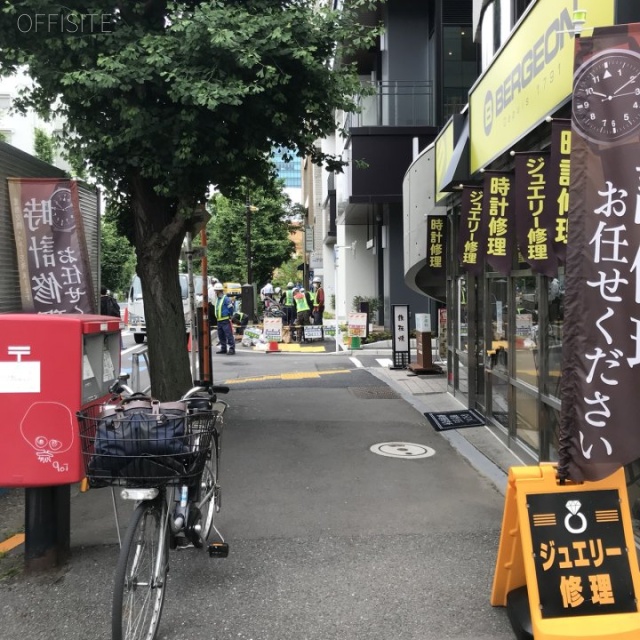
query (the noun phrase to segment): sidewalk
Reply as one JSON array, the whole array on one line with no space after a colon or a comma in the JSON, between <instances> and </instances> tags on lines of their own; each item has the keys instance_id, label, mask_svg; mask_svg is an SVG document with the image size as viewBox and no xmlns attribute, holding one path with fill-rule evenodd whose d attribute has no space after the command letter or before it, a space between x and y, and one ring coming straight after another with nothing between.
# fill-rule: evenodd
<instances>
[{"instance_id":1,"label":"sidewalk","mask_svg":"<svg viewBox=\"0 0 640 640\"><path fill-rule=\"evenodd\" d=\"M477 471L489 479L504 496L506 490L508 470L512 466L525 465L488 427L484 426L439 432ZM369 371L375 376L386 383L397 392L420 413L430 412L462 410L468 408L447 391L447 374L425 375L415 375L410 370L398 369L373 368Z\"/></svg>"},{"instance_id":2,"label":"sidewalk","mask_svg":"<svg viewBox=\"0 0 640 640\"><path fill-rule=\"evenodd\" d=\"M474 468L491 482L504 494L509 467L525 464L495 436L487 426L439 432ZM447 374L418 375L406 369L393 369L382 367L370 367L369 372L397 392L401 397L421 414L426 412L462 410L468 408L447 391ZM109 526L105 529L103 516L106 512L113 513L111 492L106 489L90 492L91 500L81 494L77 484L71 487L72 512L71 533L71 546L75 547L95 544L97 539L104 544L118 543L118 533L111 516ZM9 490L6 495L0 496L0 504L9 507L0 509L0 543L22 530L24 522L24 502L22 490ZM343 356L358 356L361 352L373 355L389 356L391 352L386 343L378 343L364 346L362 350L340 351ZM122 514L123 526L127 524L130 504L126 504L117 497L116 501ZM19 543L15 548L7 550L10 555L22 555L23 546ZM0 565L0 578L7 568ZM432 429L427 422L424 429Z\"/></svg>"}]
</instances>

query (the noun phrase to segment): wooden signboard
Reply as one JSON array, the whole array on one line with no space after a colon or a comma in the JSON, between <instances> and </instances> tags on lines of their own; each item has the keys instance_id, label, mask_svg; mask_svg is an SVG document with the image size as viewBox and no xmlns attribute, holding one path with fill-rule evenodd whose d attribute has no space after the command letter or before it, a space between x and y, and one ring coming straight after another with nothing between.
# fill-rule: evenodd
<instances>
[{"instance_id":1,"label":"wooden signboard","mask_svg":"<svg viewBox=\"0 0 640 640\"><path fill-rule=\"evenodd\" d=\"M598 482L559 484L555 465L544 464L538 467L511 467L509 475L500 542L491 598L492 606L508 606L514 630L519 638L533 637L537 640L583 640L587 639L628 640L640 638L640 616L637 599L640 592L640 578L623 469ZM528 620L522 629L514 611L517 605L515 594L528 598Z\"/></svg>"}]
</instances>

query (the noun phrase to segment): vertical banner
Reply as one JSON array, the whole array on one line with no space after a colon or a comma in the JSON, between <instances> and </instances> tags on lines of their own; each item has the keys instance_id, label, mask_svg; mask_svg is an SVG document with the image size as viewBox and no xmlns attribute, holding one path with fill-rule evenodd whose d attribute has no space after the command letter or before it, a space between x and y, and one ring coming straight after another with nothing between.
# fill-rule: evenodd
<instances>
[{"instance_id":1,"label":"vertical banner","mask_svg":"<svg viewBox=\"0 0 640 640\"><path fill-rule=\"evenodd\" d=\"M427 268L432 272L437 273L446 274L446 241L447 237L446 232L447 224L447 220L445 216L429 215L427 217Z\"/></svg>"},{"instance_id":2,"label":"vertical banner","mask_svg":"<svg viewBox=\"0 0 640 640\"><path fill-rule=\"evenodd\" d=\"M82 217L80 212L77 182L70 180L23 178L8 178L9 193L20 276L20 283L23 311L52 314L75 313L95 313L96 308Z\"/></svg>"},{"instance_id":3,"label":"vertical banner","mask_svg":"<svg viewBox=\"0 0 640 640\"><path fill-rule=\"evenodd\" d=\"M553 243L554 252L560 262L564 264L566 260L568 229L569 195L571 159L571 142L572 136L570 120L552 120L551 147L551 152L549 172L549 186L548 201L553 210L553 217L555 221Z\"/></svg>"},{"instance_id":4,"label":"vertical banner","mask_svg":"<svg viewBox=\"0 0 640 640\"><path fill-rule=\"evenodd\" d=\"M553 248L554 226L553 208L549 204L548 197L550 153L518 153L515 158L515 191L516 235L519 248L525 260L531 267L534 272L554 277L557 273L557 261Z\"/></svg>"},{"instance_id":5,"label":"vertical banner","mask_svg":"<svg viewBox=\"0 0 640 640\"><path fill-rule=\"evenodd\" d=\"M497 271L506 275L510 272L513 264L512 249L515 238L515 217L513 211L513 173L487 171L484 175L483 224L485 228L487 262Z\"/></svg>"},{"instance_id":6,"label":"vertical banner","mask_svg":"<svg viewBox=\"0 0 640 640\"><path fill-rule=\"evenodd\" d=\"M640 413L638 383L640 376L640 183L640 25L620 25L595 30L593 37L577 39L572 110L572 141L569 231L567 250L565 312L563 347L562 402L559 472L577 481L602 479L640 456L640 431L634 418Z\"/></svg>"},{"instance_id":7,"label":"vertical banner","mask_svg":"<svg viewBox=\"0 0 640 640\"><path fill-rule=\"evenodd\" d=\"M409 365L410 359L410 312L409 305L392 305L392 354L393 362L392 369L405 369Z\"/></svg>"},{"instance_id":8,"label":"vertical banner","mask_svg":"<svg viewBox=\"0 0 640 640\"><path fill-rule=\"evenodd\" d=\"M462 186L461 210L458 247L458 255L460 263L470 274L478 276L482 274L483 270L485 254L485 248L482 219L483 188L474 186Z\"/></svg>"}]
</instances>

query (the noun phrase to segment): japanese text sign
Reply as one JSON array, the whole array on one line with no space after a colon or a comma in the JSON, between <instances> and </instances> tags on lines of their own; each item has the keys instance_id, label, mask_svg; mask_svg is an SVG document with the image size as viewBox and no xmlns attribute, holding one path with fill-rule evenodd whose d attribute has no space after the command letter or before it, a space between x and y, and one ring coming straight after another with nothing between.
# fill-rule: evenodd
<instances>
[{"instance_id":1,"label":"japanese text sign","mask_svg":"<svg viewBox=\"0 0 640 640\"><path fill-rule=\"evenodd\" d=\"M23 311L52 314L75 313L93 313L96 308L82 218L80 211L77 182L69 180L17 178L9 178L9 192L20 275L20 283Z\"/></svg>"},{"instance_id":2,"label":"japanese text sign","mask_svg":"<svg viewBox=\"0 0 640 640\"><path fill-rule=\"evenodd\" d=\"M513 174L504 172L484 172L484 191L482 220L485 227L486 249L487 262L497 271L503 274L508 274L512 266L512 248L515 237L515 216L513 212Z\"/></svg>"},{"instance_id":3,"label":"japanese text sign","mask_svg":"<svg viewBox=\"0 0 640 640\"><path fill-rule=\"evenodd\" d=\"M637 611L620 509L620 496L616 490L566 493L532 494L527 496L528 508L542 618L570 615L595 615Z\"/></svg>"},{"instance_id":4,"label":"japanese text sign","mask_svg":"<svg viewBox=\"0 0 640 640\"><path fill-rule=\"evenodd\" d=\"M484 229L482 216L483 210L483 191L482 187L463 186L462 193L458 251L458 256L461 264L471 275L482 275L485 255Z\"/></svg>"},{"instance_id":5,"label":"japanese text sign","mask_svg":"<svg viewBox=\"0 0 640 640\"><path fill-rule=\"evenodd\" d=\"M446 255L446 237L447 220L445 216L428 215L427 218L427 268L433 272L445 273L446 269L445 257Z\"/></svg>"},{"instance_id":6,"label":"japanese text sign","mask_svg":"<svg viewBox=\"0 0 640 640\"><path fill-rule=\"evenodd\" d=\"M561 263L565 263L567 245L571 158L571 144L572 134L569 120L553 120L552 124L551 145L551 152L549 174L548 203L552 207L555 223L553 241L554 252Z\"/></svg>"},{"instance_id":7,"label":"japanese text sign","mask_svg":"<svg viewBox=\"0 0 640 640\"><path fill-rule=\"evenodd\" d=\"M557 275L557 261L553 248L554 226L553 211L549 204L547 195L550 153L519 153L515 159L515 183L516 235L519 248L526 262L531 265L534 272L550 276Z\"/></svg>"},{"instance_id":8,"label":"japanese text sign","mask_svg":"<svg viewBox=\"0 0 640 640\"><path fill-rule=\"evenodd\" d=\"M613 640L635 640L640 628L640 615L637 602L640 580L624 471L620 470L603 480L579 484L558 482L558 466L543 462L540 466L510 467L491 600L493 606L511 606L524 585L529 607L530 627L536 639L561 638L568 640L583 640L587 638Z\"/></svg>"},{"instance_id":9,"label":"japanese text sign","mask_svg":"<svg viewBox=\"0 0 640 640\"><path fill-rule=\"evenodd\" d=\"M640 30L639 25L620 25L595 31L593 38L582 38L576 45L576 88L573 101L570 200L566 272L564 364L561 382L560 470L576 481L601 479L640 456L640 431L630 417L640 413L640 396L636 390L640 367L640 249L640 170L638 134L640 125L640 107L634 86L640 71Z\"/></svg>"}]
</instances>

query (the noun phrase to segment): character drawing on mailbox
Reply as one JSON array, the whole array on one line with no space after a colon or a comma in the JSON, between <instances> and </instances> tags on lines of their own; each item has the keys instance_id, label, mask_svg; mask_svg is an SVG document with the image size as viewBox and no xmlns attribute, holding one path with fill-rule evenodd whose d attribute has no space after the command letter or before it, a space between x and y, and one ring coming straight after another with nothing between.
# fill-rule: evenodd
<instances>
[{"instance_id":1,"label":"character drawing on mailbox","mask_svg":"<svg viewBox=\"0 0 640 640\"><path fill-rule=\"evenodd\" d=\"M72 414L68 407L60 403L54 402L36 402L30 406L20 424L20 430L25 441L33 448L38 459L42 463L51 463L55 469L62 472L68 469L68 464L62 465L55 457L66 452L72 447L74 439L74 423Z\"/></svg>"}]
</instances>

